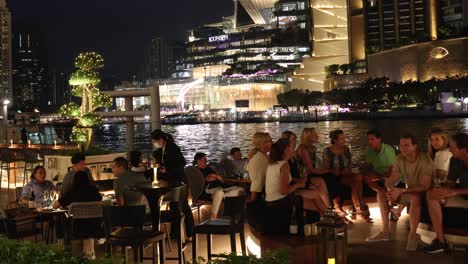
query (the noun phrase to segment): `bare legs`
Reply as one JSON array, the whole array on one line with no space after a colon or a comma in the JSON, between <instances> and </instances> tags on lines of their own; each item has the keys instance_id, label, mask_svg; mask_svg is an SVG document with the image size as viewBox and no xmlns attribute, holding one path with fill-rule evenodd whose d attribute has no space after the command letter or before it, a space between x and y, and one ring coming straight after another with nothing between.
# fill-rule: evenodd
<instances>
[{"instance_id":1,"label":"bare legs","mask_svg":"<svg viewBox=\"0 0 468 264\"><path fill-rule=\"evenodd\" d=\"M411 193L409 195L411 203L411 204L409 212L410 216L410 232L408 238L411 239L415 239L416 235L416 230L421 218L421 194L419 193Z\"/></svg>"},{"instance_id":2,"label":"bare legs","mask_svg":"<svg viewBox=\"0 0 468 264\"><path fill-rule=\"evenodd\" d=\"M443 225L442 208L439 200L435 200L429 199L429 198L431 194L434 190L432 188L431 190L427 192L427 204L433 228L436 234L439 241L443 243L445 243L445 235L443 229Z\"/></svg>"}]
</instances>

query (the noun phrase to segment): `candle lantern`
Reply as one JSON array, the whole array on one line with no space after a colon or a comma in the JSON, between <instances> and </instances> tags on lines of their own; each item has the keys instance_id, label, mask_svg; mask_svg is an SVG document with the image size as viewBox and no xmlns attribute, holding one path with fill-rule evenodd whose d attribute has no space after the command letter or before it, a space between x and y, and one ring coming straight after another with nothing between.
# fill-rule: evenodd
<instances>
[{"instance_id":1,"label":"candle lantern","mask_svg":"<svg viewBox=\"0 0 468 264\"><path fill-rule=\"evenodd\" d=\"M346 225L341 217L330 207L325 213L317 225L318 227L320 246L320 251L321 259L320 263L335 264L347 264L347 230Z\"/></svg>"}]
</instances>

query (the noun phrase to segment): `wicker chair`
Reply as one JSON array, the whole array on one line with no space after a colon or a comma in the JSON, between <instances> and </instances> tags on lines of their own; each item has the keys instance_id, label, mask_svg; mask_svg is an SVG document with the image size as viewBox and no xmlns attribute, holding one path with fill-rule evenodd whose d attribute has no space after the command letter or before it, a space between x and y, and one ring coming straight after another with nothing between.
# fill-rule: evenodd
<instances>
[{"instance_id":1,"label":"wicker chair","mask_svg":"<svg viewBox=\"0 0 468 264\"><path fill-rule=\"evenodd\" d=\"M201 223L200 209L202 205L208 204L212 204L211 197L205 193L205 180L203 175L201 171L197 167L193 166L188 166L184 169L187 180L190 193L192 200L192 207L196 207L197 209L198 223Z\"/></svg>"},{"instance_id":2,"label":"wicker chair","mask_svg":"<svg viewBox=\"0 0 468 264\"><path fill-rule=\"evenodd\" d=\"M68 227L65 232L66 244L67 248L71 248L70 247L71 240L78 239L93 238L97 238L104 237L103 222L103 202L99 201L100 202L75 202L70 204L68 208L68 212L66 214L67 219L66 223ZM75 227L76 224L83 220L86 221L91 221L91 224L96 225L96 228L86 228L86 230L81 230L77 231Z\"/></svg>"}]
</instances>

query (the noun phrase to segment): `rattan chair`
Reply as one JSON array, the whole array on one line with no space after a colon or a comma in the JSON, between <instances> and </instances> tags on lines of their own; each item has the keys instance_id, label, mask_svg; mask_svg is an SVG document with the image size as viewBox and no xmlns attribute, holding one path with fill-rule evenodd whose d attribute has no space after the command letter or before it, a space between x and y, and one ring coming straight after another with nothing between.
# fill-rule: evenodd
<instances>
[{"instance_id":1,"label":"rattan chair","mask_svg":"<svg viewBox=\"0 0 468 264\"><path fill-rule=\"evenodd\" d=\"M66 214L66 224L67 226L65 234L66 248L70 248L71 240L79 239L96 238L104 237L103 220L103 202L99 201L100 202L77 202L71 203L68 207L68 211ZM86 228L76 228L81 225L86 225Z\"/></svg>"}]
</instances>

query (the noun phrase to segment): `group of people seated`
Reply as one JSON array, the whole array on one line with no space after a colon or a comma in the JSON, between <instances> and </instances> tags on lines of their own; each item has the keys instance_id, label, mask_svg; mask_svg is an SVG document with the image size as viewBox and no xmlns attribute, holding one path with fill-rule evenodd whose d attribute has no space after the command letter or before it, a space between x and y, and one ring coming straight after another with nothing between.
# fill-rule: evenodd
<instances>
[{"instance_id":1,"label":"group of people seated","mask_svg":"<svg viewBox=\"0 0 468 264\"><path fill-rule=\"evenodd\" d=\"M359 174L354 173L352 169L352 158L350 149L346 145L345 135L341 129L330 132L331 145L323 150L323 160L322 165L319 164L318 153L316 145L318 141L318 134L314 128L304 128L301 134L299 145L296 150L297 136L291 131L284 131L281 138L274 143L268 133L260 132L255 133L252 140L254 147L250 153L247 168L251 181L251 200L262 198L264 192L265 199L269 205L277 207L280 203L284 207L291 206L291 196L296 195L302 196L304 209L318 211L321 215L333 203L335 209L348 223L352 223L350 219L346 218L346 213L342 207L342 189L346 186L350 187L353 205L353 212L351 217L355 219L359 217L367 221L371 221L368 206L363 202L362 191L363 177Z\"/></svg>"},{"instance_id":2,"label":"group of people seated","mask_svg":"<svg viewBox=\"0 0 468 264\"><path fill-rule=\"evenodd\" d=\"M376 191L382 220L382 231L367 238L367 242L386 241L390 240L389 217L397 220L405 206L409 206L410 229L406 250L415 251L418 245L416 230L421 217L421 207L423 199L427 199L428 209L437 238L424 251L431 253L445 252L447 246L443 230L442 209L441 200L447 200L446 207L455 206L468 206L467 196L468 192L468 135L459 133L450 140L447 134L441 128L433 128L428 138L428 153L424 153L418 146L417 139L411 134L401 135L398 156L393 147L383 143L381 133L375 129L367 132L368 147L365 153L365 161L353 168L352 153L347 146L344 131L335 129L329 133L330 145L323 150L321 163L317 153L318 134L314 128L303 128L297 149L297 137L292 131L285 131L280 139L273 143L271 136L267 133L261 132L255 133L252 141L254 148L250 153L247 168L251 181L251 200L264 199L271 208L288 208L292 210L292 196L300 196L303 200L303 208L323 214L326 208L332 203L336 212L348 223L358 218L371 222L369 209L363 198L363 183ZM351 190L352 212L349 216L343 209L343 191L347 188Z\"/></svg>"},{"instance_id":3,"label":"group of people seated","mask_svg":"<svg viewBox=\"0 0 468 264\"><path fill-rule=\"evenodd\" d=\"M443 229L443 221L442 206L449 207L468 207L468 154L468 134L456 133L450 140L447 134L443 129L435 127L430 131L428 139L428 153L423 152L419 146L416 137L410 134L401 136L399 144L400 154L395 157L394 150L389 146L383 143L379 132L373 131L368 132L369 148L367 154L368 167L363 170L366 181L377 193L377 197L382 219L382 231L367 238L367 242L386 241L391 240L389 225L389 213L394 214L397 218L405 206L409 206L410 231L408 237L406 250L411 251L416 251L418 246L417 227L420 221L422 204L426 201L433 228L437 236L430 245L423 250L428 253L438 253L443 252L447 249L447 245ZM391 204L398 204L398 210L391 209Z\"/></svg>"},{"instance_id":4,"label":"group of people seated","mask_svg":"<svg viewBox=\"0 0 468 264\"><path fill-rule=\"evenodd\" d=\"M316 145L319 139L317 131L313 128L303 128L297 147L297 136L291 131L283 132L281 138L274 142L268 133L258 132L253 135L252 141L253 147L247 159L243 161L240 148L232 148L229 159L240 173L247 172L251 181L250 186L250 201L263 199L269 208L292 210L294 196L302 197L304 209L318 212L321 216L332 204L336 211L350 225L354 219L361 219L371 223L369 209L363 198L363 183L376 191L382 222L382 230L366 239L367 242L386 241L390 240L389 215L396 220L405 206L409 206L410 229L406 250L416 250L418 244L416 229L421 217L421 205L425 198L437 238L424 250L431 253L442 252L447 248L443 227L442 206L468 206L468 188L468 134L458 133L451 138L440 128L431 129L428 139L428 153L423 152L419 146L415 137L409 134L401 136L399 146L400 154L396 155L395 149L383 142L379 131L371 130L367 132L368 147L365 153L365 163L353 167L352 152L346 143L345 133L341 130L334 130L329 133L330 143L323 151L321 160ZM112 165L112 171L116 178L113 184L115 193L116 205L121 206L140 205L144 203L143 195L127 188L152 181L153 173L148 170L140 152L134 150L130 155L130 161L122 157L116 158ZM102 201L102 197L86 164L84 154L78 153L72 156L71 160L73 167L64 177L59 199L53 204L54 208L65 207L74 202ZM179 147L175 143L172 136L160 130L154 130L151 135L155 149L153 155L158 165L158 181L161 186L174 187L187 182L184 170L186 162ZM208 166L207 155L201 152L195 154L193 163L201 172L206 182L205 191L213 200L211 218L216 218L221 204L224 197L244 195L247 190L238 186L226 184L225 179ZM38 166L32 171L31 180L23 189L20 201L29 202L33 193L36 204L42 201L44 192L57 189L52 182L46 180L46 173L44 167ZM190 236L193 225L193 218L189 204L185 202L183 208L186 230ZM346 189L351 191L352 210L349 215L343 208L343 194ZM94 257L94 243L91 239L83 242L83 252L85 256ZM445 204L441 206L441 200L446 200ZM397 204L399 208L392 208Z\"/></svg>"}]
</instances>

